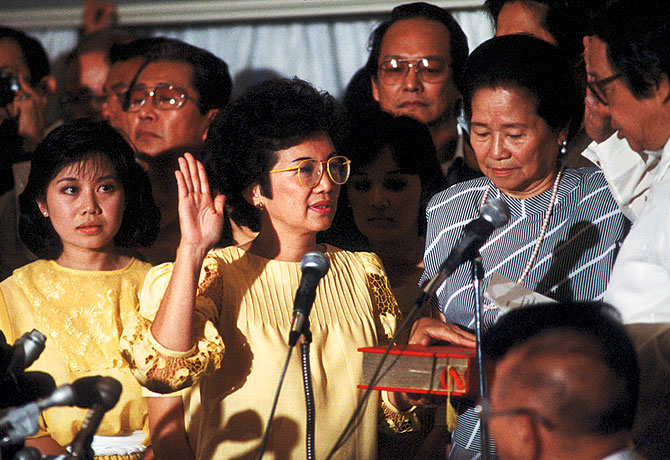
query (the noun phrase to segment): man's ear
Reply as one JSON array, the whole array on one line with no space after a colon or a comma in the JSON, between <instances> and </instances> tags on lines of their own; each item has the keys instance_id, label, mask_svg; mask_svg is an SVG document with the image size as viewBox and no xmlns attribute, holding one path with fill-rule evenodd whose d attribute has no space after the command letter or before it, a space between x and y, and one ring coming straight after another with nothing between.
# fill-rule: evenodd
<instances>
[{"instance_id":1,"label":"man's ear","mask_svg":"<svg viewBox=\"0 0 670 460\"><path fill-rule=\"evenodd\" d=\"M540 458L542 447L541 439L536 422L531 417L521 416L515 420L515 426L517 442L514 447L516 454L514 458L532 460Z\"/></svg>"},{"instance_id":2,"label":"man's ear","mask_svg":"<svg viewBox=\"0 0 670 460\"><path fill-rule=\"evenodd\" d=\"M211 109L207 112L206 117L208 121L208 122L207 126L204 131L202 137L202 138L203 143L206 139L209 129L214 118L219 111L219 109Z\"/></svg>"},{"instance_id":3,"label":"man's ear","mask_svg":"<svg viewBox=\"0 0 670 460\"><path fill-rule=\"evenodd\" d=\"M660 80L657 84L657 86L659 93L663 98L663 104L670 102L670 83L669 78L667 74L663 74Z\"/></svg>"},{"instance_id":4,"label":"man's ear","mask_svg":"<svg viewBox=\"0 0 670 460\"><path fill-rule=\"evenodd\" d=\"M370 77L372 92L373 97L375 101L379 102L379 90L377 84L377 79L376 75L374 75Z\"/></svg>"},{"instance_id":5,"label":"man's ear","mask_svg":"<svg viewBox=\"0 0 670 460\"><path fill-rule=\"evenodd\" d=\"M49 98L55 94L57 86L57 82L54 76L48 75L44 77L41 80L38 85L38 89L45 95Z\"/></svg>"}]
</instances>

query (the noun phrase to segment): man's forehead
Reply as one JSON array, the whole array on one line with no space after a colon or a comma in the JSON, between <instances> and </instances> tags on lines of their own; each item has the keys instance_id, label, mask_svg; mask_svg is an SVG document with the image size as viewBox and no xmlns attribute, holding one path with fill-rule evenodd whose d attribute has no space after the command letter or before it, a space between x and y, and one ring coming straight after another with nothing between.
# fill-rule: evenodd
<instances>
[{"instance_id":1,"label":"man's forehead","mask_svg":"<svg viewBox=\"0 0 670 460\"><path fill-rule=\"evenodd\" d=\"M0 41L0 67L9 67L13 72L22 74L25 78L30 79L30 72L25 61L23 51L17 42L8 38L2 38Z\"/></svg>"},{"instance_id":2,"label":"man's forehead","mask_svg":"<svg viewBox=\"0 0 670 460\"><path fill-rule=\"evenodd\" d=\"M449 58L451 43L449 29L442 23L438 21L421 17L400 19L391 25L382 38L380 56L402 55L423 57L432 56Z\"/></svg>"},{"instance_id":3,"label":"man's forehead","mask_svg":"<svg viewBox=\"0 0 670 460\"><path fill-rule=\"evenodd\" d=\"M193 67L188 62L170 60L168 61L156 61L148 63L140 72L135 83L136 86L151 86L159 84L164 84L177 86L186 89L192 88L191 84L193 73Z\"/></svg>"}]
</instances>

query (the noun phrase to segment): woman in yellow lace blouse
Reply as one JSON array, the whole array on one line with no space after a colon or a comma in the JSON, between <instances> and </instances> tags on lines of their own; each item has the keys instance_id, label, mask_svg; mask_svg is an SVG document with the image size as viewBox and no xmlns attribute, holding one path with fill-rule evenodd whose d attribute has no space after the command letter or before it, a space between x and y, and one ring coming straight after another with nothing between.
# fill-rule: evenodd
<instances>
[{"instance_id":1,"label":"woman in yellow lace blouse","mask_svg":"<svg viewBox=\"0 0 670 460\"><path fill-rule=\"evenodd\" d=\"M310 361L316 414L315 441L316 458L325 458L344 428L362 394L356 387L362 376L362 358L357 347L375 345L394 332L397 307L379 259L371 253L355 253L316 243L317 232L327 229L333 218L341 185L349 178L349 161L336 151L342 125L335 99L300 80L273 80L252 88L216 117L208 133L207 176L202 165L187 154L180 161L180 170L176 174L179 186L179 209L182 234L175 263L156 267L147 276L141 299L141 313L146 319L124 333L122 347L142 384L155 391L170 392L200 380L200 423L194 450L197 459L224 458L256 458L288 347L294 296L301 277L299 262L307 251L321 251L328 257L331 267L316 289L316 299L309 318L312 335ZM305 407L300 360L297 353L292 356L281 393L266 451L279 460L305 456ZM358 428L333 458L368 460L376 458L376 396L367 405ZM249 244L211 250L220 238L223 220L224 196L210 198L208 176L214 189L225 194L233 219L260 232Z\"/></svg>"},{"instance_id":2,"label":"woman in yellow lace blouse","mask_svg":"<svg viewBox=\"0 0 670 460\"><path fill-rule=\"evenodd\" d=\"M59 386L83 377L98 374L114 377L122 383L123 389L119 402L104 417L93 444L96 457L142 459L146 438L147 408L140 389L119 351L119 337L124 326L137 312L138 298L144 277L151 266L128 255L128 248L151 244L158 233L159 212L153 202L147 176L135 162L133 150L116 131L105 123L85 120L78 120L59 127L47 136L34 153L27 187L20 197L20 234L27 247L41 259L18 269L0 284L0 327L10 343L35 327L47 337L45 350L30 369L48 372ZM42 429L36 438L28 440L27 444L39 448L43 454L63 453L80 427L86 414L85 409L53 407L42 414Z\"/></svg>"}]
</instances>

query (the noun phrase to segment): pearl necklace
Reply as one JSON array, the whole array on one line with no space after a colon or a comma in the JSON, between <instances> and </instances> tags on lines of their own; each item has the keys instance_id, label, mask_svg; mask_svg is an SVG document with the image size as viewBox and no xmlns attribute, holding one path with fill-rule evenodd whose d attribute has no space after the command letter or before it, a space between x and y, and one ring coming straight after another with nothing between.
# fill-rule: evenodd
<instances>
[{"instance_id":1,"label":"pearl necklace","mask_svg":"<svg viewBox=\"0 0 670 460\"><path fill-rule=\"evenodd\" d=\"M557 174L553 185L551 198L542 224L541 230L530 257L521 275L517 280L517 284L521 284L525 279L531 268L539 252L540 247L546 233L556 200L558 191L558 187L564 171L564 167L561 167ZM490 193L490 184L486 190L483 196L480 204L480 208L484 205Z\"/></svg>"}]
</instances>

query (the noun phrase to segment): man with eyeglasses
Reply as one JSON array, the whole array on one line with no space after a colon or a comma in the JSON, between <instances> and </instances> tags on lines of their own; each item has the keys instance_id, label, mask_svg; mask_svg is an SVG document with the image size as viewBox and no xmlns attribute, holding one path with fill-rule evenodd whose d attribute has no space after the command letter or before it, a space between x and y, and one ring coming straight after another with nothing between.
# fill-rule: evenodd
<instances>
[{"instance_id":1,"label":"man with eyeglasses","mask_svg":"<svg viewBox=\"0 0 670 460\"><path fill-rule=\"evenodd\" d=\"M670 46L670 11L665 3L651 0L623 0L614 3L604 10L594 25L594 35L584 39L588 81L585 121L587 131L595 141L583 155L602 168L616 200L633 225L618 254L604 299L621 311L624 322L635 328L635 340L643 370L642 389L639 412L634 431L634 441L648 458L667 458L670 450L670 300L670 208L667 203L670 192Z\"/></svg>"},{"instance_id":2,"label":"man with eyeglasses","mask_svg":"<svg viewBox=\"0 0 670 460\"><path fill-rule=\"evenodd\" d=\"M609 305L597 303L553 303L522 308L506 314L484 334L483 347L494 368L490 389L490 398L479 402L476 411L495 439L499 460L642 460L629 446L638 395L640 374L634 347L616 313Z\"/></svg>"},{"instance_id":3,"label":"man with eyeglasses","mask_svg":"<svg viewBox=\"0 0 670 460\"><path fill-rule=\"evenodd\" d=\"M102 89L103 93L102 116L115 128L128 136L128 117L122 108L122 103L131 81L145 61L145 54L152 48L167 39L161 37L138 38L128 43L118 43L111 46L108 55L110 66Z\"/></svg>"},{"instance_id":4,"label":"man with eyeglasses","mask_svg":"<svg viewBox=\"0 0 670 460\"><path fill-rule=\"evenodd\" d=\"M229 101L232 84L226 63L207 51L174 39L153 39L157 41L149 46L137 71L128 84L129 90L117 96L123 97L122 105L127 123L127 135L135 149L137 159L148 173L151 181L154 198L161 212L161 229L156 243L142 254L153 264L174 260L180 236L177 211L177 190L174 172L178 167L177 159L187 152L199 156L212 119Z\"/></svg>"},{"instance_id":5,"label":"man with eyeglasses","mask_svg":"<svg viewBox=\"0 0 670 460\"><path fill-rule=\"evenodd\" d=\"M429 127L443 170L449 185L480 176L474 157L468 155L463 131L458 124L461 96L460 91L462 70L468 54L467 39L459 25L447 11L431 4L421 2L402 5L394 8L389 19L377 27L371 35L371 51L365 68L371 82L373 97L379 104L382 110L397 115L405 115L417 119Z\"/></svg>"}]
</instances>

